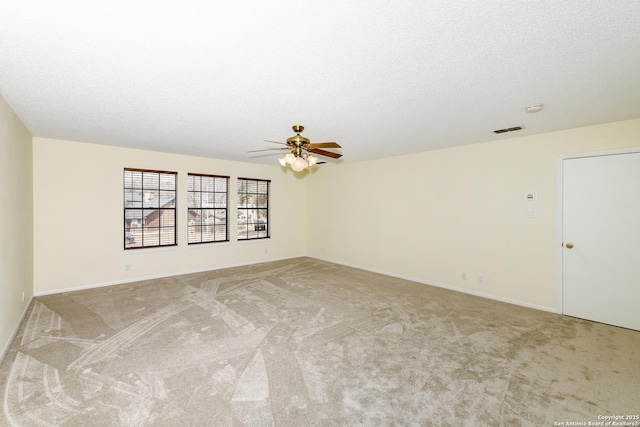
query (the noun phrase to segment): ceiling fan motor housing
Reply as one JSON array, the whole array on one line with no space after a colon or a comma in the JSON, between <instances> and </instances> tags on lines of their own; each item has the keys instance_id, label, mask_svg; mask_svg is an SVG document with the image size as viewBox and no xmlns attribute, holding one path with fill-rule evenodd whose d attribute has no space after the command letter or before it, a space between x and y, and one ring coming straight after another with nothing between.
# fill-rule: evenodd
<instances>
[{"instance_id":1,"label":"ceiling fan motor housing","mask_svg":"<svg viewBox=\"0 0 640 427\"><path fill-rule=\"evenodd\" d=\"M291 137L286 140L288 145L292 147L296 147L305 146L309 144L310 140L300 135L296 135L296 136Z\"/></svg>"}]
</instances>

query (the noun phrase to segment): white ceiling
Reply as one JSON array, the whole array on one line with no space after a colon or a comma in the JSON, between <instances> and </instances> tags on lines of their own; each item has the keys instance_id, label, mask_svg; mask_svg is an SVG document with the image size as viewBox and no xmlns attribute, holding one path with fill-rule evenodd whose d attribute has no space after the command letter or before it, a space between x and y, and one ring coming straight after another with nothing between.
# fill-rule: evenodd
<instances>
[{"instance_id":1,"label":"white ceiling","mask_svg":"<svg viewBox=\"0 0 640 427\"><path fill-rule=\"evenodd\" d=\"M274 153L247 154L247 150L275 147L263 139L283 141L294 134L290 126L301 123L306 128L303 134L314 142L335 141L341 144L344 163L640 117L640 1L634 0L585 1L411 0L396 2L381 0L353 1L338 0L292 1L231 0L211 2L185 0L149 2L121 1L106 2L13 0L2 5L0 13L0 92L34 136L89 142L243 161L277 164ZM495 135L492 130L523 125L523 131ZM527 115L525 106L544 102L544 111Z\"/></svg>"}]
</instances>

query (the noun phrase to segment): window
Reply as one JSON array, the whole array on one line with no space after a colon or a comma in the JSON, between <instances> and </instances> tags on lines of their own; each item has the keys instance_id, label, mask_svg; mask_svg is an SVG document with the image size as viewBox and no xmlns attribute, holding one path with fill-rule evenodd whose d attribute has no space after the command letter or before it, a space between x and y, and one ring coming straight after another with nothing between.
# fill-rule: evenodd
<instances>
[{"instance_id":1,"label":"window","mask_svg":"<svg viewBox=\"0 0 640 427\"><path fill-rule=\"evenodd\" d=\"M228 176L219 176L188 173L188 244L228 241L228 211L227 207L228 199Z\"/></svg>"},{"instance_id":2,"label":"window","mask_svg":"<svg viewBox=\"0 0 640 427\"><path fill-rule=\"evenodd\" d=\"M269 230L269 192L270 180L265 180L242 178L238 178L238 240L242 240L266 238L270 237Z\"/></svg>"},{"instance_id":3,"label":"window","mask_svg":"<svg viewBox=\"0 0 640 427\"><path fill-rule=\"evenodd\" d=\"M176 224L176 172L132 169L124 169L124 248L129 249L168 246L177 245Z\"/></svg>"}]
</instances>

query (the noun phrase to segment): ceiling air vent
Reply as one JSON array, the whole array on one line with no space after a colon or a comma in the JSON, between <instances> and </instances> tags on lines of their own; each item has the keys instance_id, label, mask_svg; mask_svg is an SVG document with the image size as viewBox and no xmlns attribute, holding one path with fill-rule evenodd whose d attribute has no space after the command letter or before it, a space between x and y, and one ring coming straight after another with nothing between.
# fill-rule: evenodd
<instances>
[{"instance_id":1,"label":"ceiling air vent","mask_svg":"<svg viewBox=\"0 0 640 427\"><path fill-rule=\"evenodd\" d=\"M521 130L522 128L521 126L517 126L515 127L508 128L496 130L492 131L497 134Z\"/></svg>"}]
</instances>

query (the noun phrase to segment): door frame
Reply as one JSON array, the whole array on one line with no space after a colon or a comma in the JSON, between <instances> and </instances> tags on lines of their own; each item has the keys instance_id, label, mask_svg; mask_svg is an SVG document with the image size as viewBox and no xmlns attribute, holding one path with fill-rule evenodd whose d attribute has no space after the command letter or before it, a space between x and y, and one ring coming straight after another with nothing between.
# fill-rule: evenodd
<instances>
[{"instance_id":1,"label":"door frame","mask_svg":"<svg viewBox=\"0 0 640 427\"><path fill-rule=\"evenodd\" d=\"M557 312L564 315L563 306L563 249L564 245L563 238L563 181L564 167L563 169L564 160L615 155L640 153L640 146L599 151L566 154L559 156L557 168L557 220L556 218L557 227L556 248L557 246L556 258L557 262L556 275L556 284Z\"/></svg>"}]
</instances>

